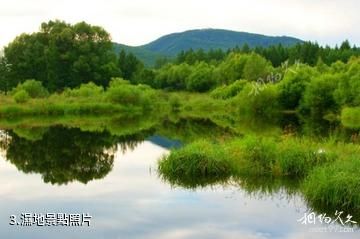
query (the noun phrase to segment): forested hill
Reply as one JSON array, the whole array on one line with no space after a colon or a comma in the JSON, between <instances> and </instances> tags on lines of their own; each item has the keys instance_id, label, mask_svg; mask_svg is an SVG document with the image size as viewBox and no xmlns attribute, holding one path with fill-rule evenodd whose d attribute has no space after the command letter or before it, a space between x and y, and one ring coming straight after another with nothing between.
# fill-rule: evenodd
<instances>
[{"instance_id":1,"label":"forested hill","mask_svg":"<svg viewBox=\"0 0 360 239\"><path fill-rule=\"evenodd\" d=\"M205 29L203 30L192 30L179 33L170 34L162 37L150 43L143 46L144 49L160 53L169 56L173 56L184 50L201 48L205 50L214 49L219 49L226 50L238 46L240 47L246 43L251 47L261 46L263 47L267 47L271 45L276 45L280 43L285 46L293 45L301 41L301 40L294 38L284 36L280 37L267 36L263 35L244 32L239 32L217 29Z\"/></svg>"},{"instance_id":2,"label":"forested hill","mask_svg":"<svg viewBox=\"0 0 360 239\"><path fill-rule=\"evenodd\" d=\"M156 40L142 46L132 47L120 44L116 44L116 50L118 51L122 49L132 53L140 59L147 65L153 65L154 61L161 56L166 57L173 57L183 50L193 49L195 50L200 48L205 50L214 49L219 49L226 50L237 46L242 47L245 43L251 47L255 47L259 46L264 47L281 44L284 46L290 46L303 41L296 38L284 36L269 36L244 32L240 32L218 29L203 29L201 30L191 30L179 33L175 33L163 36Z\"/></svg>"}]
</instances>

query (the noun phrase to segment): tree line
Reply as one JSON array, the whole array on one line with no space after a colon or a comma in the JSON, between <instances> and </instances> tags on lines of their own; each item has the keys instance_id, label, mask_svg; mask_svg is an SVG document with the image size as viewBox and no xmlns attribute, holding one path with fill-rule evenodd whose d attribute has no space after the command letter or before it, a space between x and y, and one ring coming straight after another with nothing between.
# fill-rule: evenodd
<instances>
[{"instance_id":1,"label":"tree line","mask_svg":"<svg viewBox=\"0 0 360 239\"><path fill-rule=\"evenodd\" d=\"M28 79L34 79L41 82L49 92L62 91L67 88L74 88L87 83L92 82L100 86L107 87L112 77L121 77L135 84L146 84L156 88L172 90L183 90L201 92L205 92L220 86L230 84L237 80L243 79L254 81L281 73L285 61L290 66L298 62L314 67L322 64L330 66L339 62L347 63L351 57L360 55L360 48L350 45L349 41L345 41L338 47L320 46L316 43L306 42L287 47L281 45L250 48L247 44L224 51L218 48L207 51L201 49L184 51L180 52L175 59L159 59L157 67L151 69L144 67L143 63L132 54L122 51L117 55L115 54L109 33L99 26L93 26L83 22L72 25L62 21L57 20L42 23L39 31L31 34L23 34L19 36L4 49L4 53L0 60L0 91L8 91Z\"/></svg>"}]
</instances>

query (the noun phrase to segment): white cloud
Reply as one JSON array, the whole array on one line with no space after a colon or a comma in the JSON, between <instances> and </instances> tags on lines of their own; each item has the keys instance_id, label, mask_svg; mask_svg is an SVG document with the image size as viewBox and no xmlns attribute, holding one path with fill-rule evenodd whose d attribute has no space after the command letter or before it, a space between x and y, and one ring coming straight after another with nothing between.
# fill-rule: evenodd
<instances>
[{"instance_id":1,"label":"white cloud","mask_svg":"<svg viewBox=\"0 0 360 239\"><path fill-rule=\"evenodd\" d=\"M61 19L73 23L84 20L92 24L101 25L111 33L114 41L134 45L144 44L165 34L196 28L221 28L242 31L246 31L271 35L291 35L302 39L316 41L322 44L329 44L333 45L347 38L353 43L360 45L360 31L357 26L360 22L358 11L360 7L360 2L355 0L342 1L338 0L305 0L301 1L261 0L242 1L238 0L201 0L197 1L187 0L155 0L151 1L141 0L124 1L120 0L108 0L104 1L96 0L14 0L10 1L0 0L0 46L6 45L17 35L23 32L32 32L38 29L41 22L53 19Z\"/></svg>"}]
</instances>

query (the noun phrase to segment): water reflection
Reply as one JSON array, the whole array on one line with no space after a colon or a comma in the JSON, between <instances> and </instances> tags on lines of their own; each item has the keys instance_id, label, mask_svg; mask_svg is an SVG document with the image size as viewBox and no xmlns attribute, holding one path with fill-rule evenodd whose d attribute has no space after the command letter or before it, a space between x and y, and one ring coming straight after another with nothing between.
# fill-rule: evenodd
<instances>
[{"instance_id":1,"label":"water reflection","mask_svg":"<svg viewBox=\"0 0 360 239\"><path fill-rule=\"evenodd\" d=\"M308 231L315 226L307 225L302 225L297 221L308 209L301 198L294 194L290 196L281 189L285 186L281 182L277 182L278 186L270 190L263 188L256 194L263 195L261 191L271 192L271 196L253 196L256 191L263 182L251 180L225 185L215 185L193 190L184 189L180 187L174 188L160 181L155 171L157 159L169 151L149 141L144 141L136 146L133 150L129 149L124 152L119 150L114 153L114 161L113 170L103 180L95 180L85 185L78 182L69 183L65 186L57 187L47 184L41 183L37 175L21 174L6 160L0 160L0 179L3 183L0 193L1 199L0 209L4 217L0 217L0 230L1 238L30 238L39 239L51 237L55 239L70 238L92 238L96 239L137 238L153 239L157 238L184 239L202 238L206 239L223 238L250 238L254 239L273 238L293 239L302 238L345 238L343 233L324 233L318 234ZM70 228L65 227L41 228L30 227L22 228L9 226L7 215L18 214L25 211L32 212L88 212L93 216L92 227ZM345 234L346 238L358 238L359 232Z\"/></svg>"},{"instance_id":2,"label":"water reflection","mask_svg":"<svg viewBox=\"0 0 360 239\"><path fill-rule=\"evenodd\" d=\"M4 217L0 217L0 238L95 238L131 238L190 238L281 238L285 239L306 238L359 238L359 232L349 233L310 233L311 225L301 225L297 220L301 218L304 212L314 210L319 213L332 212L306 203L301 196L298 181L267 178L255 178L245 177L198 180L184 180L177 178L172 181L160 180L157 171L157 160L171 148L180 146L197 138L213 138L219 140L236 135L245 134L258 123L241 124L236 119L212 118L178 118L153 119L123 118L93 121L72 119L55 126L49 123L44 127L28 127L17 125L1 132L0 147L3 151L4 158L0 160L0 180L2 184L0 209ZM66 213L89 212L93 217L93 226L89 228L16 228L8 226L8 216L22 212L62 212ZM312 132L311 126L304 131L305 122L288 119L277 125L270 127L257 126L272 133L292 132L299 135ZM349 131L340 128L338 140L348 140Z\"/></svg>"},{"instance_id":3,"label":"water reflection","mask_svg":"<svg viewBox=\"0 0 360 239\"><path fill-rule=\"evenodd\" d=\"M8 141L5 146L6 152L6 159L17 167L17 169L25 173L38 173L42 175L44 182L54 184L66 184L70 182L77 181L85 183L95 179L100 179L106 176L112 170L114 161L114 154L119 148L123 151L130 149L134 149L139 142L142 142L143 138L138 135L130 135L127 137L112 136L109 132L84 132L77 128L66 128L59 126L48 128L18 129L7 131Z\"/></svg>"}]
</instances>

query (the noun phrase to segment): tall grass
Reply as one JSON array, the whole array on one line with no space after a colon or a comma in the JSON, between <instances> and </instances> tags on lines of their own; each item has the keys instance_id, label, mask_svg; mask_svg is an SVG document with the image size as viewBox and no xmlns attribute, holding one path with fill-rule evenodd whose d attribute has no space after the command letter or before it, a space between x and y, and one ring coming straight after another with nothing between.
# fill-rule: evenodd
<instances>
[{"instance_id":1,"label":"tall grass","mask_svg":"<svg viewBox=\"0 0 360 239\"><path fill-rule=\"evenodd\" d=\"M229 178L232 174L232 167L230 161L224 159L225 152L221 147L213 143L202 140L201 141L197 141L183 148L173 150L170 154L159 161L158 168L163 178L173 184L187 187L191 187L197 185L202 185L209 184L209 182L214 182L223 181Z\"/></svg>"},{"instance_id":2,"label":"tall grass","mask_svg":"<svg viewBox=\"0 0 360 239\"><path fill-rule=\"evenodd\" d=\"M190 177L194 178L201 177L216 177L220 175L235 176L263 176L280 177L303 178L315 167L333 161L337 158L337 154L323 149L317 144L298 139L285 139L287 140L250 136L243 138L234 139L221 144L217 144L203 140L188 144L182 148L171 151L170 155L159 161L159 170L160 174L175 181L174 178L184 177Z\"/></svg>"},{"instance_id":3,"label":"tall grass","mask_svg":"<svg viewBox=\"0 0 360 239\"><path fill-rule=\"evenodd\" d=\"M319 167L313 170L309 176L305 180L302 188L306 199L310 204L315 206L322 205L341 211L342 210L347 210L359 213L360 211L360 159L358 155L345 160L337 160L334 164L329 164L323 167Z\"/></svg>"}]
</instances>

